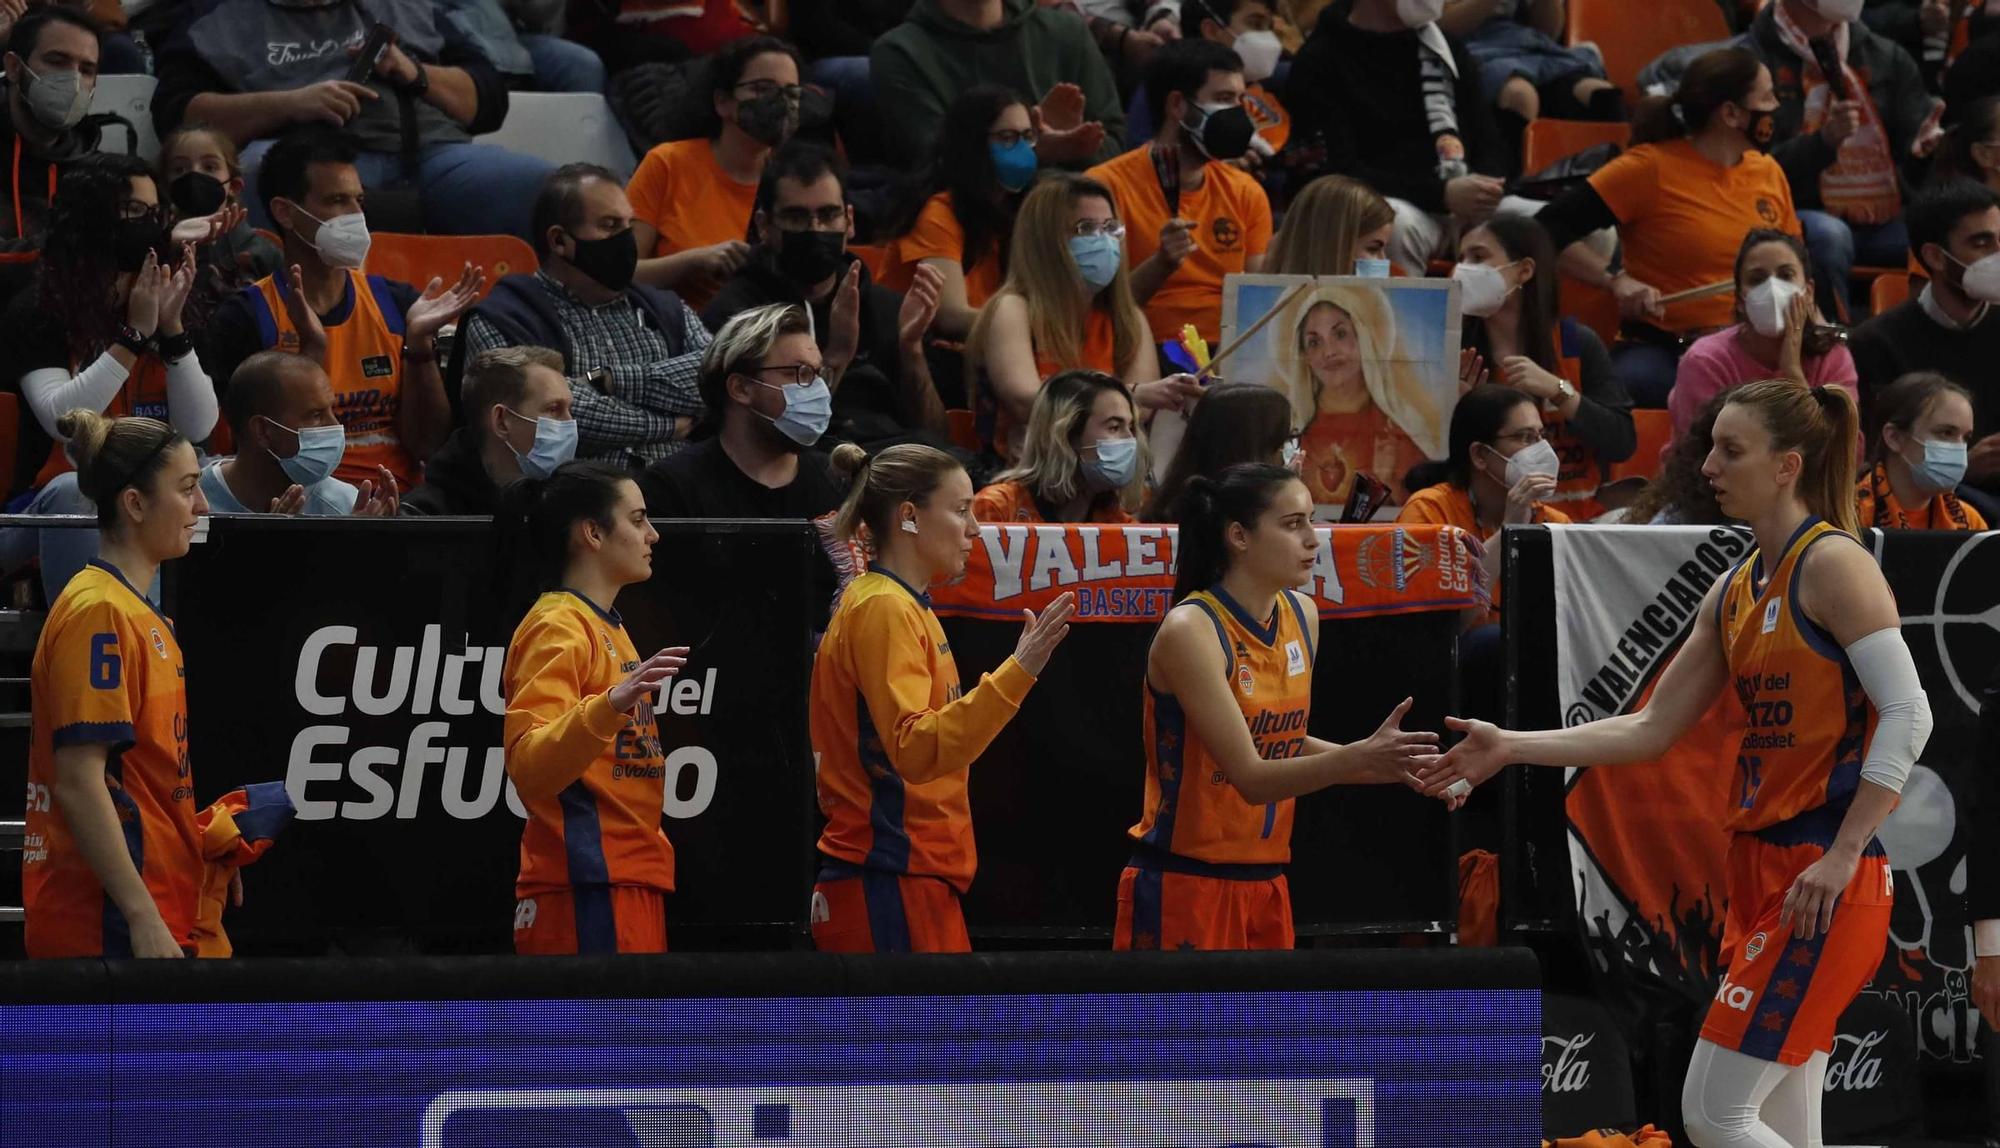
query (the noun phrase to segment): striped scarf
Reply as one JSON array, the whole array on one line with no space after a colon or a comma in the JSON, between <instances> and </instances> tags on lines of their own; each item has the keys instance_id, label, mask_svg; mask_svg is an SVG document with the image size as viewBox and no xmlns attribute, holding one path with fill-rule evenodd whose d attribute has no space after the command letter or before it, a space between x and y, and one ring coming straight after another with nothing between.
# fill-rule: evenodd
<instances>
[{"instance_id":1,"label":"striped scarf","mask_svg":"<svg viewBox=\"0 0 2000 1148\"><path fill-rule=\"evenodd\" d=\"M1418 30L1417 37L1420 47L1420 80L1428 127L1433 137L1437 156L1436 174L1440 180L1447 181L1469 174L1464 143L1460 135L1455 100L1457 65L1441 30L1433 22Z\"/></svg>"}]
</instances>

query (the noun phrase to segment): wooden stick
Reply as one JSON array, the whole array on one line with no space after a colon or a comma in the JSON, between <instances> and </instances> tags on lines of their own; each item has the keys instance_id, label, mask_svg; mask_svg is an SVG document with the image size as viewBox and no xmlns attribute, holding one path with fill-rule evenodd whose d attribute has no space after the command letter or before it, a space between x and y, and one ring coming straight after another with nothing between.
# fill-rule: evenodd
<instances>
[{"instance_id":1,"label":"wooden stick","mask_svg":"<svg viewBox=\"0 0 2000 1148\"><path fill-rule=\"evenodd\" d=\"M1297 284L1277 301L1258 321L1240 334L1211 358L1210 362L1197 373L1197 381L1209 377L1219 363L1240 348L1253 336L1276 317L1298 294L1314 286L1317 280L1307 280Z\"/></svg>"},{"instance_id":2,"label":"wooden stick","mask_svg":"<svg viewBox=\"0 0 2000 1148\"><path fill-rule=\"evenodd\" d=\"M1688 301L1700 300L1731 293L1735 285L1733 280L1724 280L1662 296L1659 300L1661 307Z\"/></svg>"}]
</instances>

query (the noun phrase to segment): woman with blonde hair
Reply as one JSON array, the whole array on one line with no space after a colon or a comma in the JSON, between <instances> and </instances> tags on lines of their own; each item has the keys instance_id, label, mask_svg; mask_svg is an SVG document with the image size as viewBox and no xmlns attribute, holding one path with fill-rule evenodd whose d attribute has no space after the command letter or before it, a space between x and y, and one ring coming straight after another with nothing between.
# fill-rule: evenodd
<instances>
[{"instance_id":1,"label":"woman with blonde hair","mask_svg":"<svg viewBox=\"0 0 2000 1148\"><path fill-rule=\"evenodd\" d=\"M974 514L981 522L1131 522L1143 496L1147 466L1145 444L1138 434L1136 409L1126 386L1113 376L1093 370L1064 371L1050 380L1036 398L1016 465L980 491L974 501Z\"/></svg>"},{"instance_id":2,"label":"woman with blonde hair","mask_svg":"<svg viewBox=\"0 0 2000 1148\"><path fill-rule=\"evenodd\" d=\"M1110 191L1100 182L1076 175L1044 176L1022 202L1011 239L1006 280L980 313L967 339L966 362L984 381L976 390L982 437L1006 460L1017 457L1021 434L1044 380L1062 370L1089 369L1117 376L1132 388L1135 401L1149 410L1176 409L1200 395L1199 385L1186 375L1161 380L1151 330L1131 291L1122 244L1124 232Z\"/></svg>"},{"instance_id":3,"label":"woman with blonde hair","mask_svg":"<svg viewBox=\"0 0 2000 1148\"><path fill-rule=\"evenodd\" d=\"M1380 290L1325 281L1290 303L1275 325L1284 335L1276 353L1277 373L1302 430L1302 474L1318 505L1345 505L1358 473L1369 473L1392 489L1394 503L1404 501L1403 474L1419 463L1444 456L1449 406L1431 393L1401 339L1388 295Z\"/></svg>"},{"instance_id":4,"label":"woman with blonde hair","mask_svg":"<svg viewBox=\"0 0 2000 1148\"><path fill-rule=\"evenodd\" d=\"M1388 252L1395 216L1387 200L1366 184L1346 176L1328 175L1314 180L1298 193L1287 211L1283 229L1273 238L1263 271L1272 274L1388 276L1389 270Z\"/></svg>"}]
</instances>

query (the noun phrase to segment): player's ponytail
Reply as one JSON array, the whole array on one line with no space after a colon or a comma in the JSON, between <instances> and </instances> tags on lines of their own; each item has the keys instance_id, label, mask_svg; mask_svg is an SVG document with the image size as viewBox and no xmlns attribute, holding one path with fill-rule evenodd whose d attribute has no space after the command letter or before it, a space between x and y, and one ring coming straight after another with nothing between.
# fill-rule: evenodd
<instances>
[{"instance_id":1,"label":"player's ponytail","mask_svg":"<svg viewBox=\"0 0 2000 1148\"><path fill-rule=\"evenodd\" d=\"M1302 481L1290 469L1265 463L1243 463L1227 467L1216 479L1198 475L1190 479L1179 501L1180 519L1175 551L1177 571L1173 598L1176 604L1193 592L1214 586L1226 574L1231 557L1226 535L1229 525L1239 523L1251 529L1287 484Z\"/></svg>"},{"instance_id":2,"label":"player's ponytail","mask_svg":"<svg viewBox=\"0 0 2000 1148\"><path fill-rule=\"evenodd\" d=\"M505 605L510 619L522 617L538 595L561 586L571 557L570 544L575 524L592 520L607 532L612 529L621 484L632 480L630 472L598 462L574 461L561 465L545 479L523 477L502 490L495 509L496 570L507 583Z\"/></svg>"},{"instance_id":3,"label":"player's ponytail","mask_svg":"<svg viewBox=\"0 0 2000 1148\"><path fill-rule=\"evenodd\" d=\"M100 529L109 529L116 523L118 495L128 487L149 491L171 448L187 439L165 422L143 417L112 418L81 407L59 416L56 427L77 470L78 490L95 504Z\"/></svg>"},{"instance_id":4,"label":"player's ponytail","mask_svg":"<svg viewBox=\"0 0 2000 1148\"><path fill-rule=\"evenodd\" d=\"M849 490L835 520L836 535L845 540L858 540L872 552L895 526L893 519L903 503L925 504L950 473L964 469L954 457L938 449L918 444L898 444L871 455L853 443L838 445L831 455L832 469L850 480Z\"/></svg>"},{"instance_id":5,"label":"player's ponytail","mask_svg":"<svg viewBox=\"0 0 2000 1148\"><path fill-rule=\"evenodd\" d=\"M1860 440L1859 417L1853 398L1837 387L1805 386L1790 378L1752 382L1727 392L1725 406L1740 406L1754 411L1771 436L1773 451L1800 451L1802 462L1797 492L1809 511L1849 534L1858 534L1859 526L1855 500L1856 460Z\"/></svg>"}]
</instances>

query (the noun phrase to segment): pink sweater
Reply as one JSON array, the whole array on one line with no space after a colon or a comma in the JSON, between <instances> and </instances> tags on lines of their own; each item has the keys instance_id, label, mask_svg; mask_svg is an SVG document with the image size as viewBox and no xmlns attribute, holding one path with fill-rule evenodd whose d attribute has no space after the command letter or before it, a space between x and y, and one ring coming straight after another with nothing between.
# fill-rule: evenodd
<instances>
[{"instance_id":1,"label":"pink sweater","mask_svg":"<svg viewBox=\"0 0 2000 1148\"><path fill-rule=\"evenodd\" d=\"M1752 359L1738 343L1736 326L1703 336L1690 345L1679 362L1676 382L1668 396L1675 440L1686 431L1713 396L1745 383L1771 377L1776 372ZM1839 386L1858 401L1857 370L1847 346L1837 343L1825 356L1805 358L1804 366L1808 382L1816 386Z\"/></svg>"}]
</instances>

